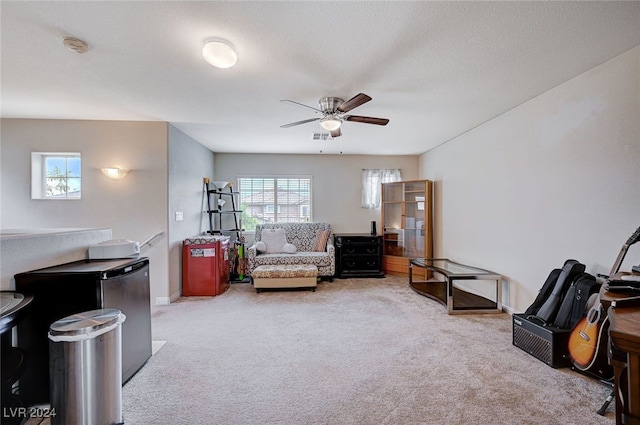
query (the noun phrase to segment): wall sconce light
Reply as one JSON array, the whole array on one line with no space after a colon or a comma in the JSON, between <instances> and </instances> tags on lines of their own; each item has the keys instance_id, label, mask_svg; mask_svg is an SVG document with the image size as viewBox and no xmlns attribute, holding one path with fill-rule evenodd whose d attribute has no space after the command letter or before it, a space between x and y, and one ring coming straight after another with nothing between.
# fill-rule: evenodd
<instances>
[{"instance_id":1,"label":"wall sconce light","mask_svg":"<svg viewBox=\"0 0 640 425\"><path fill-rule=\"evenodd\" d=\"M111 179L115 180L119 180L125 177L127 174L129 170L125 170L120 168L114 167L109 167L107 168L101 168L101 172L106 176Z\"/></svg>"}]
</instances>

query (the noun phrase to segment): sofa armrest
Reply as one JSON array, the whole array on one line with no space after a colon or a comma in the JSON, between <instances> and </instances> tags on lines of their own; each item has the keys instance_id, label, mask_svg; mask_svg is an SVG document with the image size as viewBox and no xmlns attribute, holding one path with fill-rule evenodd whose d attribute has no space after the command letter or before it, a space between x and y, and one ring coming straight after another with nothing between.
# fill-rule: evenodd
<instances>
[{"instance_id":1,"label":"sofa armrest","mask_svg":"<svg viewBox=\"0 0 640 425\"><path fill-rule=\"evenodd\" d=\"M255 267L255 262L257 253L257 249L255 244L247 248L248 263L247 270L247 274L251 274Z\"/></svg>"},{"instance_id":2,"label":"sofa armrest","mask_svg":"<svg viewBox=\"0 0 640 425\"><path fill-rule=\"evenodd\" d=\"M327 243L327 247L326 248L328 255L329 255L331 264L330 269L330 276L333 276L335 273L335 265L336 261L335 256L335 246L334 246L332 241L330 239Z\"/></svg>"},{"instance_id":3,"label":"sofa armrest","mask_svg":"<svg viewBox=\"0 0 640 425\"><path fill-rule=\"evenodd\" d=\"M333 244L333 242L327 242L327 253L331 259L331 264L335 266L336 262L336 248Z\"/></svg>"},{"instance_id":4,"label":"sofa armrest","mask_svg":"<svg viewBox=\"0 0 640 425\"><path fill-rule=\"evenodd\" d=\"M334 246L332 241L327 241L326 250L328 253L334 256L335 256L335 246Z\"/></svg>"}]
</instances>

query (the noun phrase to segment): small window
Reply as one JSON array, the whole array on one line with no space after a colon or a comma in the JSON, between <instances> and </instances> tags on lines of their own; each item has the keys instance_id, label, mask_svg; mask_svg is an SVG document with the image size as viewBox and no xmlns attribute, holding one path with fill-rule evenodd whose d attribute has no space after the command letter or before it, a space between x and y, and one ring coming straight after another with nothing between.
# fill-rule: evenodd
<instances>
[{"instance_id":1,"label":"small window","mask_svg":"<svg viewBox=\"0 0 640 425\"><path fill-rule=\"evenodd\" d=\"M81 154L76 152L34 152L31 154L32 170L32 199L81 199Z\"/></svg>"}]
</instances>

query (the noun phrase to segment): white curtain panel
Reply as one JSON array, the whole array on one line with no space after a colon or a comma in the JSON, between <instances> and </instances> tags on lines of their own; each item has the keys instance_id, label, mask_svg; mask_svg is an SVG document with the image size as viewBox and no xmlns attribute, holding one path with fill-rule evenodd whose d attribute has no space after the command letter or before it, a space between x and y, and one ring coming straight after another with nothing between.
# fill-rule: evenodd
<instances>
[{"instance_id":1,"label":"white curtain panel","mask_svg":"<svg viewBox=\"0 0 640 425\"><path fill-rule=\"evenodd\" d=\"M379 208L381 203L381 184L401 180L401 169L362 169L362 207L370 209Z\"/></svg>"}]
</instances>

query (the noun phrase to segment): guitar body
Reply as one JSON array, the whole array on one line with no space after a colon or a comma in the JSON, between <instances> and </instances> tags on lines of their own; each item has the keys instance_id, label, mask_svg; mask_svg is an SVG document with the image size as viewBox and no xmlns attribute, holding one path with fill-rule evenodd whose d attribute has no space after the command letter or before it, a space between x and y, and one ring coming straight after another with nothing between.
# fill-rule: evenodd
<instances>
[{"instance_id":1,"label":"guitar body","mask_svg":"<svg viewBox=\"0 0 640 425\"><path fill-rule=\"evenodd\" d=\"M571 333L568 342L569 354L574 367L577 369L595 376L601 379L608 380L613 377L613 368L609 365L607 356L608 340L607 335L609 322L608 321L608 316L604 315L604 319L600 320L590 321L591 313L579 322Z\"/></svg>"},{"instance_id":2,"label":"guitar body","mask_svg":"<svg viewBox=\"0 0 640 425\"><path fill-rule=\"evenodd\" d=\"M587 368L592 362L598 350L598 346L599 340L598 336L600 328L597 323L590 323L585 316L576 326L570 335L568 343L570 356L575 366L583 370Z\"/></svg>"},{"instance_id":3,"label":"guitar body","mask_svg":"<svg viewBox=\"0 0 640 425\"><path fill-rule=\"evenodd\" d=\"M608 363L607 351L608 347L608 317L599 300L588 312L586 316L579 321L570 334L568 343L569 355L574 366L581 371L588 372L606 380L613 378L613 369ZM617 273L630 245L640 241L640 226L632 235L623 245L609 275L612 276Z\"/></svg>"}]
</instances>

